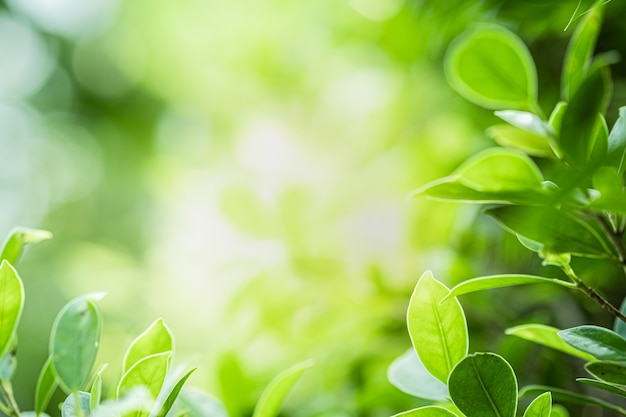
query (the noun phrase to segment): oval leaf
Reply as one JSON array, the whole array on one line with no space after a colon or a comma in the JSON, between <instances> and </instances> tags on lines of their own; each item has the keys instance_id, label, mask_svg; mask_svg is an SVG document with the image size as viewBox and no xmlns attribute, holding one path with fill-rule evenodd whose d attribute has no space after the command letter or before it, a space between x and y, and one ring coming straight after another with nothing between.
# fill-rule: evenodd
<instances>
[{"instance_id":1,"label":"oval leaf","mask_svg":"<svg viewBox=\"0 0 626 417\"><path fill-rule=\"evenodd\" d=\"M420 398L436 401L445 402L449 396L448 390L445 384L432 376L424 367L414 349L409 349L389 366L387 374L390 383L402 391L410 395Z\"/></svg>"},{"instance_id":2,"label":"oval leaf","mask_svg":"<svg viewBox=\"0 0 626 417\"><path fill-rule=\"evenodd\" d=\"M131 343L125 355L123 363L124 373L137 362L145 357L159 353L168 352L173 352L174 348L174 340L171 332L165 323L163 319L158 319L153 323Z\"/></svg>"},{"instance_id":3,"label":"oval leaf","mask_svg":"<svg viewBox=\"0 0 626 417\"><path fill-rule=\"evenodd\" d=\"M550 392L547 392L540 395L532 401L524 413L523 417L550 417L552 409L552 398Z\"/></svg>"},{"instance_id":4,"label":"oval leaf","mask_svg":"<svg viewBox=\"0 0 626 417\"><path fill-rule=\"evenodd\" d=\"M593 360L594 356L576 349L563 341L558 335L559 329L541 324L526 324L507 329L505 332L508 335L513 335L521 338L565 353L585 360Z\"/></svg>"},{"instance_id":5,"label":"oval leaf","mask_svg":"<svg viewBox=\"0 0 626 417\"><path fill-rule=\"evenodd\" d=\"M626 385L626 365L617 362L603 361L593 361L585 364L585 368L590 374L603 381L610 383L621 385Z\"/></svg>"},{"instance_id":6,"label":"oval leaf","mask_svg":"<svg viewBox=\"0 0 626 417\"><path fill-rule=\"evenodd\" d=\"M71 394L67 397L62 406L61 411L62 417L84 417L89 416L90 412L90 394L86 392L79 391Z\"/></svg>"},{"instance_id":7,"label":"oval leaf","mask_svg":"<svg viewBox=\"0 0 626 417\"><path fill-rule=\"evenodd\" d=\"M101 330L101 318L99 310L90 296L80 296L66 304L57 316L53 325L50 340L50 352L53 370L61 387L68 393L77 391L86 385L90 377L97 354Z\"/></svg>"},{"instance_id":8,"label":"oval leaf","mask_svg":"<svg viewBox=\"0 0 626 417\"><path fill-rule=\"evenodd\" d=\"M626 340L616 333L610 330L601 327L590 325L586 325L559 331L558 334L564 341L575 348L588 353L595 358L603 360L626 361Z\"/></svg>"},{"instance_id":9,"label":"oval leaf","mask_svg":"<svg viewBox=\"0 0 626 417\"><path fill-rule=\"evenodd\" d=\"M10 236L4 244L0 256L0 260L5 260L15 265L19 258L26 244L35 243L52 238L52 234L48 231L35 229L23 228L15 228L10 234Z\"/></svg>"},{"instance_id":10,"label":"oval leaf","mask_svg":"<svg viewBox=\"0 0 626 417\"><path fill-rule=\"evenodd\" d=\"M35 396L35 412L37 416L44 412L54 392L58 385L52 366L52 362L51 358L48 358L43 367L37 381Z\"/></svg>"},{"instance_id":11,"label":"oval leaf","mask_svg":"<svg viewBox=\"0 0 626 417\"><path fill-rule=\"evenodd\" d=\"M514 126L503 124L498 124L488 128L486 134L501 146L516 149L530 155L540 157L555 157L554 153L550 145L550 141L545 137L519 128Z\"/></svg>"},{"instance_id":12,"label":"oval leaf","mask_svg":"<svg viewBox=\"0 0 626 417\"><path fill-rule=\"evenodd\" d=\"M501 275L497 275L474 278L462 282L451 289L448 297L451 297L474 292L486 290L520 285L533 284L555 284L570 288L576 288L576 284L559 279L538 276L519 274L505 274Z\"/></svg>"},{"instance_id":13,"label":"oval leaf","mask_svg":"<svg viewBox=\"0 0 626 417\"><path fill-rule=\"evenodd\" d=\"M512 368L505 359L493 353L477 353L468 356L455 367L451 374L448 382L451 398L460 411L468 417L515 417L518 397L516 378Z\"/></svg>"},{"instance_id":14,"label":"oval leaf","mask_svg":"<svg viewBox=\"0 0 626 417\"><path fill-rule=\"evenodd\" d=\"M312 366L313 362L309 360L295 365L279 374L271 381L263 392L256 405L252 417L276 417L284 400L295 384L306 370Z\"/></svg>"},{"instance_id":15,"label":"oval leaf","mask_svg":"<svg viewBox=\"0 0 626 417\"><path fill-rule=\"evenodd\" d=\"M137 362L127 371L123 375L117 387L117 398L137 387L145 386L154 399L156 399L166 378L167 373L171 356L171 352L164 352L145 357Z\"/></svg>"},{"instance_id":16,"label":"oval leaf","mask_svg":"<svg viewBox=\"0 0 626 417\"><path fill-rule=\"evenodd\" d=\"M411 410L394 415L393 417L458 417L454 413L444 408L436 406L427 406Z\"/></svg>"},{"instance_id":17,"label":"oval leaf","mask_svg":"<svg viewBox=\"0 0 626 417\"><path fill-rule=\"evenodd\" d=\"M468 333L466 321L462 308L456 298L451 298L442 303L449 293L449 289L443 284L435 279L430 271L426 271L421 277L416 285L409 304L407 315L407 324L413 346L425 368L436 378L446 384L449 375L455 365L467 355L468 349Z\"/></svg>"},{"instance_id":18,"label":"oval leaf","mask_svg":"<svg viewBox=\"0 0 626 417\"><path fill-rule=\"evenodd\" d=\"M537 87L537 75L533 59L524 43L513 33L500 27L485 24L463 34L453 41L445 57L445 72L451 86L465 98L483 107L493 109L524 109L531 110L536 107Z\"/></svg>"},{"instance_id":19,"label":"oval leaf","mask_svg":"<svg viewBox=\"0 0 626 417\"><path fill-rule=\"evenodd\" d=\"M22 282L13 266L4 259L0 265L0 356L4 356L11 348L15 335L16 329L20 319L23 308L24 298L24 291Z\"/></svg>"}]
</instances>

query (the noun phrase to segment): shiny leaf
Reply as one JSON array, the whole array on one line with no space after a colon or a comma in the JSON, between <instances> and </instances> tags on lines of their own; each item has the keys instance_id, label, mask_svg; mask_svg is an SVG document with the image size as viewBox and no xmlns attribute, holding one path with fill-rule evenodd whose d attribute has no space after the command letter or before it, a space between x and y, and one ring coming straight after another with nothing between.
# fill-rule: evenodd
<instances>
[{"instance_id":1,"label":"shiny leaf","mask_svg":"<svg viewBox=\"0 0 626 417\"><path fill-rule=\"evenodd\" d=\"M605 360L626 361L626 340L618 334L610 330L601 327L590 325L576 327L559 331L558 334L564 341L575 348L588 353L597 359Z\"/></svg>"}]
</instances>

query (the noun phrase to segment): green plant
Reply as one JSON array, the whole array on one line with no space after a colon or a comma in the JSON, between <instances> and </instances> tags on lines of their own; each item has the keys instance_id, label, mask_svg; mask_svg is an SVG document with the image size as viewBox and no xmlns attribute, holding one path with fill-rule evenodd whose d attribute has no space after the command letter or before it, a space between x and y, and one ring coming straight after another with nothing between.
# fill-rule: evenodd
<instances>
[{"instance_id":1,"label":"green plant","mask_svg":"<svg viewBox=\"0 0 626 417\"><path fill-rule=\"evenodd\" d=\"M601 23L603 4L598 1L581 20L570 41L562 69L561 98L547 118L538 102L537 71L529 50L518 36L506 29L493 25L479 25L462 34L451 45L445 58L445 72L452 87L469 101L491 110L505 122L489 128L487 132L501 147L486 150L468 159L451 175L426 184L412 193L410 197L425 196L433 199L484 205L485 211L505 230L515 235L523 246L538 254L544 264L558 267L563 273L559 278L514 273L469 279L450 289L426 272L417 283L408 310L407 321L413 348L390 366L389 378L396 386L416 396L432 400L437 404L416 409L402 414L421 416L514 417L518 412L518 398L525 396L536 396L524 413L526 417L568 415L564 408L552 405L552 400L603 407L624 416L626 409L598 395L584 395L553 387L535 385L518 388L515 372L503 357L494 353L468 353L468 332L465 316L456 296L481 290L545 282L581 292L616 318L613 329L587 325L561 330L542 324L531 323L507 329L507 333L559 350L587 361L585 367L592 378L578 378L580 382L619 397L626 397L626 303L621 309L613 305L576 271L571 258L585 258L590 262L612 262L626 271L626 190L623 185L626 168L626 108L621 108L616 123L609 129L605 117L611 89L609 66L616 59L613 53L593 54Z\"/></svg>"},{"instance_id":2,"label":"green plant","mask_svg":"<svg viewBox=\"0 0 626 417\"><path fill-rule=\"evenodd\" d=\"M173 366L175 343L171 331L162 319L158 319L132 341L123 358L121 374L111 398L103 398L103 386L102 375L108 364L101 365L94 374L94 369L100 341L102 319L97 302L103 298L104 293L85 294L68 302L57 315L51 331L49 346L49 357L43 366L35 390L33 411L22 412L15 399L12 381L16 370L17 328L24 305L24 286L14 266L27 244L49 239L52 235L48 231L18 228L11 233L0 253L0 411L10 417L31 417L48 416L46 410L54 392L59 387L67 396L60 408L62 417L118 417L122 416L143 417L158 417L187 415L191 417L229 417L220 402L202 391L185 388L185 384L196 368L185 370L184 366ZM260 398L254 411L254 417L276 417L284 399L305 370L312 365L311 361L305 361L290 368L273 379Z\"/></svg>"}]
</instances>

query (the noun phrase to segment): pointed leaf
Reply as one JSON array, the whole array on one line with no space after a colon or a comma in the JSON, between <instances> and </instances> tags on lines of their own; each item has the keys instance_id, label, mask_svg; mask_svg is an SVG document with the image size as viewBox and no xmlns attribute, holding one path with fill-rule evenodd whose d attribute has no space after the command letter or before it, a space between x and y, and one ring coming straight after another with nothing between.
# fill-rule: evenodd
<instances>
[{"instance_id":1,"label":"pointed leaf","mask_svg":"<svg viewBox=\"0 0 626 417\"><path fill-rule=\"evenodd\" d=\"M97 372L91 387L90 394L91 394L90 401L90 408L93 410L100 404L102 396L102 375L103 371L107 368L108 364L103 364Z\"/></svg>"},{"instance_id":2,"label":"pointed leaf","mask_svg":"<svg viewBox=\"0 0 626 417\"><path fill-rule=\"evenodd\" d=\"M537 87L537 75L533 60L525 44L513 33L501 27L489 25L483 25L466 32L453 41L445 57L445 71L449 82L454 89L467 99L481 106L492 109L522 109L531 110L536 107Z\"/></svg>"},{"instance_id":3,"label":"pointed leaf","mask_svg":"<svg viewBox=\"0 0 626 417\"><path fill-rule=\"evenodd\" d=\"M391 417L457 417L457 415L450 411L444 408L436 406L427 406L399 413Z\"/></svg>"},{"instance_id":4,"label":"pointed leaf","mask_svg":"<svg viewBox=\"0 0 626 417\"><path fill-rule=\"evenodd\" d=\"M504 124L499 124L490 126L485 133L501 146L516 149L532 156L553 158L555 155L550 145L549 139L543 136L519 128L515 126Z\"/></svg>"},{"instance_id":5,"label":"pointed leaf","mask_svg":"<svg viewBox=\"0 0 626 417\"><path fill-rule=\"evenodd\" d=\"M58 385L52 366L51 358L49 356L43 367L38 378L35 395L35 413L38 415L44 412L52 396Z\"/></svg>"},{"instance_id":6,"label":"pointed leaf","mask_svg":"<svg viewBox=\"0 0 626 417\"><path fill-rule=\"evenodd\" d=\"M570 288L576 288L576 284L559 279L531 275L515 274L504 274L498 275L480 277L467 280L458 284L450 290L448 297L452 297L464 294L491 289L530 284L554 284Z\"/></svg>"},{"instance_id":7,"label":"pointed leaf","mask_svg":"<svg viewBox=\"0 0 626 417\"><path fill-rule=\"evenodd\" d=\"M252 417L276 417L286 397L304 372L314 364L309 360L295 365L278 375L271 381L263 392L256 405Z\"/></svg>"},{"instance_id":8,"label":"pointed leaf","mask_svg":"<svg viewBox=\"0 0 626 417\"><path fill-rule=\"evenodd\" d=\"M531 396L535 396L543 393L547 391L551 392L553 401L564 402L581 405L588 405L597 406L615 411L622 415L626 415L626 411L619 407L606 401L601 400L592 396L581 394L571 392L563 389L540 385L530 385L522 388L519 394L520 397Z\"/></svg>"},{"instance_id":9,"label":"pointed leaf","mask_svg":"<svg viewBox=\"0 0 626 417\"><path fill-rule=\"evenodd\" d=\"M142 386L146 387L151 395L156 399L165 380L171 356L171 352L163 352L145 357L137 362L127 371L123 375L117 387L117 399L125 393L136 387Z\"/></svg>"},{"instance_id":10,"label":"pointed leaf","mask_svg":"<svg viewBox=\"0 0 626 417\"><path fill-rule=\"evenodd\" d=\"M174 350L174 342L172 334L163 319L158 319L153 323L131 343L125 355L123 369L125 372L137 362L146 357L154 354L166 352Z\"/></svg>"},{"instance_id":11,"label":"pointed leaf","mask_svg":"<svg viewBox=\"0 0 626 417\"><path fill-rule=\"evenodd\" d=\"M0 356L4 356L11 348L15 335L16 329L20 319L23 308L24 298L24 291L22 282L13 266L7 261L3 260L0 265Z\"/></svg>"},{"instance_id":12,"label":"pointed leaf","mask_svg":"<svg viewBox=\"0 0 626 417\"><path fill-rule=\"evenodd\" d=\"M559 351L585 360L594 360L593 356L577 349L564 342L558 335L559 329L541 324L526 324L507 329L505 332L507 335L511 335L519 337L525 340L533 342Z\"/></svg>"},{"instance_id":13,"label":"pointed leaf","mask_svg":"<svg viewBox=\"0 0 626 417\"><path fill-rule=\"evenodd\" d=\"M584 352L586 352L598 359L605 360L626 361L626 340L616 333L610 330L601 327L590 325L586 325L559 331L558 334L566 343Z\"/></svg>"},{"instance_id":14,"label":"pointed leaf","mask_svg":"<svg viewBox=\"0 0 626 417\"><path fill-rule=\"evenodd\" d=\"M442 300L449 294L449 289L443 284L435 279L430 271L426 271L421 277L416 285L409 304L407 315L407 324L413 346L425 368L436 378L445 384L454 366L466 356L468 351L468 332L465 317L462 309L456 298L451 298L442 303Z\"/></svg>"},{"instance_id":15,"label":"pointed leaf","mask_svg":"<svg viewBox=\"0 0 626 417\"><path fill-rule=\"evenodd\" d=\"M158 412L154 414L157 417L165 417L168 413L174 404L180 393L186 381L197 368L193 368L188 371L180 378L176 382L169 392L168 392L163 404L158 407ZM153 413L150 414L153 415Z\"/></svg>"},{"instance_id":16,"label":"pointed leaf","mask_svg":"<svg viewBox=\"0 0 626 417\"><path fill-rule=\"evenodd\" d=\"M52 238L52 234L50 232L43 230L23 228L16 228L11 232L9 237L3 246L0 256L0 260L6 260L11 264L15 265L19 258L26 244L35 243Z\"/></svg>"},{"instance_id":17,"label":"pointed leaf","mask_svg":"<svg viewBox=\"0 0 626 417\"><path fill-rule=\"evenodd\" d=\"M626 385L626 365L618 362L604 361L593 361L585 364L585 368L590 374L603 381L614 384L622 385Z\"/></svg>"},{"instance_id":18,"label":"pointed leaf","mask_svg":"<svg viewBox=\"0 0 626 417\"><path fill-rule=\"evenodd\" d=\"M460 411L468 417L515 417L518 397L516 378L512 368L505 359L493 353L477 353L468 356L455 367L451 374L448 382L451 398Z\"/></svg>"},{"instance_id":19,"label":"pointed leaf","mask_svg":"<svg viewBox=\"0 0 626 417\"><path fill-rule=\"evenodd\" d=\"M447 401L449 394L446 385L431 375L424 367L414 349L410 349L398 358L389 366L387 374L390 383L402 391L410 395L420 398L443 402Z\"/></svg>"},{"instance_id":20,"label":"pointed leaf","mask_svg":"<svg viewBox=\"0 0 626 417\"><path fill-rule=\"evenodd\" d=\"M619 396L626 397L626 389L611 383L606 382L595 379L583 378L577 378L576 381L583 383L594 388L600 389L611 393Z\"/></svg>"},{"instance_id":21,"label":"pointed leaf","mask_svg":"<svg viewBox=\"0 0 626 417\"><path fill-rule=\"evenodd\" d=\"M64 306L57 316L53 325L50 340L50 352L53 369L60 385L66 393L78 391L85 386L90 378L97 354L102 325L100 312L91 295L76 297Z\"/></svg>"},{"instance_id":22,"label":"pointed leaf","mask_svg":"<svg viewBox=\"0 0 626 417\"><path fill-rule=\"evenodd\" d=\"M90 394L86 392L79 391L69 395L64 402L62 406L61 411L62 417L85 417L89 416L90 412L89 403L90 405Z\"/></svg>"},{"instance_id":23,"label":"pointed leaf","mask_svg":"<svg viewBox=\"0 0 626 417\"><path fill-rule=\"evenodd\" d=\"M608 163L618 168L618 173L623 174L626 170L626 107L620 107L619 112L619 116L608 137Z\"/></svg>"},{"instance_id":24,"label":"pointed leaf","mask_svg":"<svg viewBox=\"0 0 626 417\"><path fill-rule=\"evenodd\" d=\"M523 417L550 417L552 409L552 398L550 392L547 392L540 395L532 401L524 413Z\"/></svg>"}]
</instances>

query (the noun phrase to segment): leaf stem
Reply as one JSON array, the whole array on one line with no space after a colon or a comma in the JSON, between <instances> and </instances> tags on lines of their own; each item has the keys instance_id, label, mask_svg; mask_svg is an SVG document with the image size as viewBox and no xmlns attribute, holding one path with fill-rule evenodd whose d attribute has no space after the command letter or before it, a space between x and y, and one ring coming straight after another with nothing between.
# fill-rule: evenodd
<instances>
[{"instance_id":1,"label":"leaf stem","mask_svg":"<svg viewBox=\"0 0 626 417\"><path fill-rule=\"evenodd\" d=\"M0 383L0 392L4 398L7 404L2 404L2 411L6 414L10 416L16 417L20 417L21 413L18 405L16 401L14 396L12 387L10 382L2 380Z\"/></svg>"}]
</instances>

